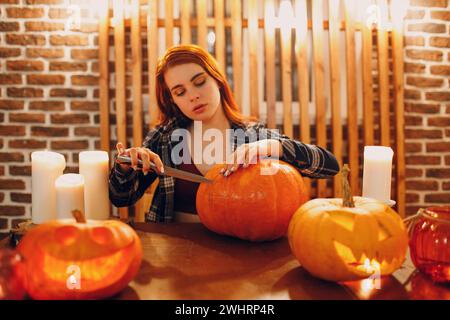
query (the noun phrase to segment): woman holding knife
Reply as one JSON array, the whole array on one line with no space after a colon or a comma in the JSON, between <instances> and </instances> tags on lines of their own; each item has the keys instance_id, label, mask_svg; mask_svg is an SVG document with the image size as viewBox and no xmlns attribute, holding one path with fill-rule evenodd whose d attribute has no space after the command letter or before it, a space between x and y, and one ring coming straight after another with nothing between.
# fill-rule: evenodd
<instances>
[{"instance_id":1,"label":"woman holding knife","mask_svg":"<svg viewBox=\"0 0 450 320\"><path fill-rule=\"evenodd\" d=\"M170 48L159 61L156 74L156 86L158 106L162 116L161 123L149 132L142 146L125 149L120 141L117 145L118 155L131 157L131 164L117 163L111 170L109 185L110 199L116 207L132 206L163 171L165 166L173 167L199 175L205 175L207 171L217 163L224 163L222 174L227 177L237 170L244 170L259 157L267 157L278 158L292 165L304 176L312 178L330 178L339 172L339 166L333 154L318 146L305 144L269 129L242 114L232 95L230 87L215 60L208 52L195 45L184 45ZM183 216L196 218L195 200L199 184L165 175L161 175L151 205L146 214L146 222L171 222ZM191 137L203 136L209 129L225 138L214 140L214 149L220 154L224 155L224 161L202 161L195 150L204 150L212 142L201 139L192 140ZM142 170L138 170L138 159L142 164ZM151 170L150 162L155 164L155 170ZM179 143L185 144L181 149Z\"/></svg>"}]
</instances>

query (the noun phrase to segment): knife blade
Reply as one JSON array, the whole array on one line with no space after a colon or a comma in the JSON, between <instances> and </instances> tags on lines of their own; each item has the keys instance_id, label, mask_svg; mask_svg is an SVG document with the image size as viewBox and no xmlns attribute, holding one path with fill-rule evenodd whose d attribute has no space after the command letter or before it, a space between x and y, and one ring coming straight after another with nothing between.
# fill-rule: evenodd
<instances>
[{"instance_id":1,"label":"knife blade","mask_svg":"<svg viewBox=\"0 0 450 320\"><path fill-rule=\"evenodd\" d=\"M160 174L163 175L172 176L172 177L198 183L212 183L212 180L208 179L203 176L195 174L174 168L168 166L164 166L164 174ZM118 156L115 162L131 165L131 158L126 156ZM138 159L138 169L142 169L143 163L142 165L142 160ZM150 167L156 172L156 165L150 161Z\"/></svg>"}]
</instances>

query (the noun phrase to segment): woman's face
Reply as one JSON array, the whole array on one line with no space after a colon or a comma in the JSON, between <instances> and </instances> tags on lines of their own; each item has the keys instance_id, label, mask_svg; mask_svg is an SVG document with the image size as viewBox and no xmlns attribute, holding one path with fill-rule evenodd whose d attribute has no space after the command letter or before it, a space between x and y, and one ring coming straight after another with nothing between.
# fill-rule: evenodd
<instances>
[{"instance_id":1,"label":"woman's face","mask_svg":"<svg viewBox=\"0 0 450 320\"><path fill-rule=\"evenodd\" d=\"M221 100L219 87L215 79L208 74L202 67L194 63L186 63L169 68L164 75L165 82L170 91L173 101L179 108L184 115L193 120L202 121L206 121L210 120L221 106Z\"/></svg>"}]
</instances>

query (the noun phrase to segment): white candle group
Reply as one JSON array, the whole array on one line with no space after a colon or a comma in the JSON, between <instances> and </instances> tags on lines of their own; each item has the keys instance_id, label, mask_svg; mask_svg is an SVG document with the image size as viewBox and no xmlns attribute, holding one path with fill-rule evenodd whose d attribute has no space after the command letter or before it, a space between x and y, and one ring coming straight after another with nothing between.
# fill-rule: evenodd
<instances>
[{"instance_id":1,"label":"white candle group","mask_svg":"<svg viewBox=\"0 0 450 320\"><path fill-rule=\"evenodd\" d=\"M51 220L56 219L56 191L54 185L57 178L62 175L66 165L64 156L58 153L47 151L36 151L31 154L32 164L32 223L39 224Z\"/></svg>"},{"instance_id":2,"label":"white candle group","mask_svg":"<svg viewBox=\"0 0 450 320\"><path fill-rule=\"evenodd\" d=\"M84 151L79 154L79 171L81 175L83 175L85 183L84 187L85 209L85 215L87 219L101 220L105 220L109 218L110 209L109 196L108 176L109 174L109 157L107 152L103 151Z\"/></svg>"},{"instance_id":3,"label":"white candle group","mask_svg":"<svg viewBox=\"0 0 450 320\"><path fill-rule=\"evenodd\" d=\"M364 150L363 184L363 191L362 193L363 197L373 198L390 205L391 199L391 177L393 153L392 149L388 147L376 146L366 146Z\"/></svg>"},{"instance_id":4,"label":"white candle group","mask_svg":"<svg viewBox=\"0 0 450 320\"><path fill-rule=\"evenodd\" d=\"M55 182L56 196L56 201L57 219L73 218L72 211L74 210L78 210L84 213L84 179L82 175L78 174L64 174L57 178Z\"/></svg>"},{"instance_id":5,"label":"white candle group","mask_svg":"<svg viewBox=\"0 0 450 320\"><path fill-rule=\"evenodd\" d=\"M109 157L107 152L101 151L84 151L79 154L79 170L80 174L63 174L66 165L64 156L58 153L49 151L37 151L32 153L31 157L32 161L32 223L39 224L55 219L72 218L72 210L78 210L84 213L86 218L96 220L105 220L109 218L110 209L108 184L109 166Z\"/></svg>"}]
</instances>

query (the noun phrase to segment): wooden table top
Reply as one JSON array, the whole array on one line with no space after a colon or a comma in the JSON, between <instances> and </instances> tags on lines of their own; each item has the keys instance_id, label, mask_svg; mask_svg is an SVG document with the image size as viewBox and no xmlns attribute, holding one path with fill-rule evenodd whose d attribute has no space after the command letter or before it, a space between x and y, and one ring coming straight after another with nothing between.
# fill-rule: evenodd
<instances>
[{"instance_id":1,"label":"wooden table top","mask_svg":"<svg viewBox=\"0 0 450 320\"><path fill-rule=\"evenodd\" d=\"M369 280L340 284L320 280L313 277L306 272L291 253L287 238L265 243L253 243L214 234L198 223L174 223L172 224L138 224L136 228L142 240L144 256L140 271L134 281L116 298L124 299L296 299L450 299L450 288L436 285L425 276L417 271L411 262L409 255L402 267L391 276L382 278L380 290L367 288Z\"/></svg>"},{"instance_id":2,"label":"wooden table top","mask_svg":"<svg viewBox=\"0 0 450 320\"><path fill-rule=\"evenodd\" d=\"M341 283L326 282L313 277L306 272L292 255L286 238L264 243L253 243L219 235L211 232L198 223L173 223L171 224L137 224L136 229L142 241L144 256L139 273L126 289L114 298L123 300L146 299L156 300L161 299L173 300L182 299L244 299L296 300L325 299L443 299L450 300L450 287L435 284L420 272L416 271L408 255L402 267L390 276L381 278L381 289L371 289L369 280ZM5 246L7 238L2 241Z\"/></svg>"}]
</instances>

